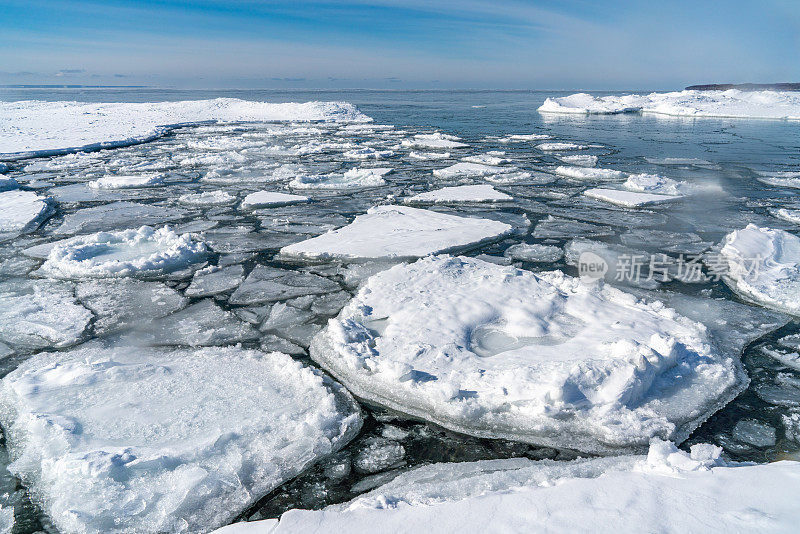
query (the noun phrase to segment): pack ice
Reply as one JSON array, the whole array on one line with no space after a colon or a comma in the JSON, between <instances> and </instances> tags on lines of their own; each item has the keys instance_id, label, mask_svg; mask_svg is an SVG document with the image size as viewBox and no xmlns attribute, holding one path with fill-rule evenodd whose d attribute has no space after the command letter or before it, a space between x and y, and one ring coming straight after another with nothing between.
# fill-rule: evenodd
<instances>
[{"instance_id":1,"label":"pack ice","mask_svg":"<svg viewBox=\"0 0 800 534\"><path fill-rule=\"evenodd\" d=\"M764 306L796 315L800 314L800 238L786 231L759 227L750 223L745 229L733 231L723 239L720 255L725 273L723 280L735 292L745 299Z\"/></svg>"},{"instance_id":2,"label":"pack ice","mask_svg":"<svg viewBox=\"0 0 800 534\"><path fill-rule=\"evenodd\" d=\"M414 258L446 251L465 248L490 240L496 239L511 232L513 227L502 222L485 219L462 217L406 206L386 205L370 208L366 214L357 216L352 223L344 227L281 249L280 256L319 260L335 258L345 259Z\"/></svg>"},{"instance_id":3,"label":"pack ice","mask_svg":"<svg viewBox=\"0 0 800 534\"><path fill-rule=\"evenodd\" d=\"M130 532L202 532L223 525L269 491L304 470L317 459L338 449L358 432L361 425L360 411L348 393L324 376L280 353L269 354L234 347L192 350L167 350L93 345L68 352L37 354L3 379L0 394L0 415L13 462L8 468L21 478L61 532L69 533Z\"/></svg>"},{"instance_id":4,"label":"pack ice","mask_svg":"<svg viewBox=\"0 0 800 534\"><path fill-rule=\"evenodd\" d=\"M682 442L699 424L738 394L747 382L736 354L721 354L701 324L688 319L657 301L648 301L607 286L585 284L558 271L536 274L467 257L428 257L411 264L401 264L370 278L350 303L313 340L310 356L358 396L390 408L469 435L507 439L596 453L609 453L642 448L655 436Z\"/></svg>"},{"instance_id":5,"label":"pack ice","mask_svg":"<svg viewBox=\"0 0 800 534\"><path fill-rule=\"evenodd\" d=\"M549 98L538 108L540 112L575 113L580 114L612 114L633 112L696 117L723 117L800 120L800 96L797 92L771 91L743 91L732 89L724 91L705 91L687 90L677 92L601 96L596 97L586 93L580 93L558 98Z\"/></svg>"}]
</instances>

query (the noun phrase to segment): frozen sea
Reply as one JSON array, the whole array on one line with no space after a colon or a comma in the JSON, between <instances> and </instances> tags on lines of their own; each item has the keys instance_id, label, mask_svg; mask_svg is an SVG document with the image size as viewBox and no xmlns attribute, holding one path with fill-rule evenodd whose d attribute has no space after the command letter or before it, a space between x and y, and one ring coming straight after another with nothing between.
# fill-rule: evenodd
<instances>
[{"instance_id":1,"label":"frozen sea","mask_svg":"<svg viewBox=\"0 0 800 534\"><path fill-rule=\"evenodd\" d=\"M736 294L713 273L707 255L703 275L692 280L675 272L676 264L708 253L730 233L751 224L796 233L800 211L800 125L797 121L632 114L593 115L538 112L543 101L572 93L524 91L189 91L142 89L0 89L0 101L152 102L226 98L271 102L345 101L375 121L365 126L291 122L279 123L204 124L179 128L147 142L92 152L9 161L4 178L13 178L23 189L51 199L41 225L0 235L0 294L11 299L30 294L28 278L63 305L77 307L56 331L38 335L0 325L0 373L3 377L36 352L60 350L92 343L134 343L161 347L240 346L287 353L304 364L317 367L307 351L312 337L348 302L362 280L387 266L365 253L364 261L326 255L310 263L278 251L348 224L375 205L405 203L403 199L445 187L489 184L500 193L493 202L434 202L423 206L439 213L497 221L496 239L480 235L457 252L537 272L558 269L577 277L576 255L588 249L609 260L607 283L652 296L677 294L703 299L709 307L695 318L734 338L747 329L725 305L731 301L765 311ZM291 508L317 509L350 500L389 481L409 468L431 463L516 458L571 460L579 455L575 450L469 436L398 415L365 401L362 432L343 449L258 500L239 519L275 518ZM745 390L691 433L684 445L714 443L732 460L763 462L800 457L800 360L800 323L776 313L771 320L783 325L747 344L741 359L751 381ZM208 250L180 246L177 235L164 237L175 253L152 264L128 258L125 268L145 273L142 288L118 287L118 279L92 277L102 263L84 272L68 263L70 250L54 257L50 243L97 232L119 231L144 225L169 226L178 234L189 233ZM0 505L15 507L16 533L56 530L20 481L4 471L0 476ZM633 208L582 194L588 188L623 189L652 195ZM240 205L247 195L264 190L299 196L271 198L250 208ZM671 264L670 273L649 272L651 257ZM625 178L644 174L667 179L648 189L653 180L639 179L635 188ZM640 256L642 271L625 270L625 260ZM112 248L128 242L118 236L99 245ZM19 320L6 308L0 314L5 322ZM127 292L123 302L107 296L114 291ZM519 243L550 247L519 249ZM174 259L182 269L167 268ZM81 319L86 308L95 316Z\"/></svg>"}]
</instances>

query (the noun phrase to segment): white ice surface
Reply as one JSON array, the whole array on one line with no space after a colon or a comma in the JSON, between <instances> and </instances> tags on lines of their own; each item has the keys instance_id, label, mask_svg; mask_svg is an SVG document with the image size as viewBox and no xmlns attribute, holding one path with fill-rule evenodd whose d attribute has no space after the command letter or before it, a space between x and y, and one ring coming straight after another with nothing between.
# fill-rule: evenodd
<instances>
[{"instance_id":1,"label":"white ice surface","mask_svg":"<svg viewBox=\"0 0 800 534\"><path fill-rule=\"evenodd\" d=\"M467 144L460 142L460 138L450 135L437 132L430 134L419 134L410 139L406 139L401 142L402 146L407 147L433 149L444 149L463 148L468 146Z\"/></svg>"},{"instance_id":2,"label":"white ice surface","mask_svg":"<svg viewBox=\"0 0 800 534\"><path fill-rule=\"evenodd\" d=\"M456 216L407 206L387 205L370 208L367 213L356 217L352 223L344 227L305 241L284 247L280 252L281 256L311 259L343 258L348 259L415 258L446 251L466 248L511 233L511 225L491 220Z\"/></svg>"},{"instance_id":3,"label":"white ice surface","mask_svg":"<svg viewBox=\"0 0 800 534\"><path fill-rule=\"evenodd\" d=\"M616 95L596 97L586 93L580 93L558 98L547 98L539 108L540 112L550 112L588 114L611 114L631 112L651 113L666 115L700 117L723 117L777 119L800 119L800 94L796 92L770 91L743 91L733 89L724 91L702 91L690 90L663 93Z\"/></svg>"},{"instance_id":4,"label":"white ice surface","mask_svg":"<svg viewBox=\"0 0 800 534\"><path fill-rule=\"evenodd\" d=\"M257 191L246 196L242 202L241 207L245 209L250 209L268 207L276 207L307 202L309 201L308 197L278 192L264 191Z\"/></svg>"},{"instance_id":5,"label":"white ice surface","mask_svg":"<svg viewBox=\"0 0 800 534\"><path fill-rule=\"evenodd\" d=\"M410 158L420 160L430 160L449 159L452 155L448 152L422 152L410 151L408 155Z\"/></svg>"},{"instance_id":6,"label":"white ice surface","mask_svg":"<svg viewBox=\"0 0 800 534\"><path fill-rule=\"evenodd\" d=\"M16 155L45 155L76 150L119 146L144 141L163 135L171 126L207 122L276 121L366 121L371 120L349 103L340 102L275 103L256 102L227 98L209 100L147 103L88 103L64 101L32 101L0 102L0 158Z\"/></svg>"},{"instance_id":7,"label":"white ice surface","mask_svg":"<svg viewBox=\"0 0 800 534\"><path fill-rule=\"evenodd\" d=\"M440 189L421 193L407 199L406 202L411 203L428 203L493 202L514 200L511 196L496 190L490 185L482 184L480 185L467 185L463 186L447 187Z\"/></svg>"},{"instance_id":8,"label":"white ice surface","mask_svg":"<svg viewBox=\"0 0 800 534\"><path fill-rule=\"evenodd\" d=\"M192 241L189 234L178 235L167 227L156 229L145 225L136 230L132 229L114 232L102 232L74 238L60 243L53 247L39 272L53 278L83 278L133 276L156 276L184 268L205 258L208 248L202 243Z\"/></svg>"},{"instance_id":9,"label":"white ice surface","mask_svg":"<svg viewBox=\"0 0 800 534\"><path fill-rule=\"evenodd\" d=\"M237 199L234 196L224 191L207 191L209 192L195 193L188 193L180 196L177 201L182 204L193 206L212 206L232 204Z\"/></svg>"},{"instance_id":10,"label":"white ice surface","mask_svg":"<svg viewBox=\"0 0 800 534\"><path fill-rule=\"evenodd\" d=\"M322 189L341 190L370 188L384 186L386 183L382 177L391 172L392 168L378 167L371 167L359 168L355 167L342 174L335 173L324 175L304 175L293 179L289 184L290 188L301 189Z\"/></svg>"},{"instance_id":11,"label":"white ice surface","mask_svg":"<svg viewBox=\"0 0 800 534\"><path fill-rule=\"evenodd\" d=\"M640 173L629 175L626 181L622 184L622 187L631 191L646 193L650 193L668 195L680 195L684 193L687 188L686 184L656 174Z\"/></svg>"},{"instance_id":12,"label":"white ice surface","mask_svg":"<svg viewBox=\"0 0 800 534\"><path fill-rule=\"evenodd\" d=\"M545 143L537 144L536 148L543 151L551 151L574 150L583 150L589 147L586 145L582 145L574 143L566 142L549 142Z\"/></svg>"},{"instance_id":13,"label":"white ice surface","mask_svg":"<svg viewBox=\"0 0 800 534\"><path fill-rule=\"evenodd\" d=\"M800 316L800 238L783 230L763 228L750 224L744 229L733 231L723 239L720 256L727 271L723 279L728 286L743 298L770 308Z\"/></svg>"},{"instance_id":14,"label":"white ice surface","mask_svg":"<svg viewBox=\"0 0 800 534\"><path fill-rule=\"evenodd\" d=\"M8 469L22 478L32 494L62 533L138 532L203 532L225 524L275 487L301 472L317 459L338 449L358 432L362 421L357 406L344 390L311 369L280 353L267 354L235 347L168 351L148 348L94 345L69 352L36 354L2 380L0 415L13 462Z\"/></svg>"},{"instance_id":15,"label":"white ice surface","mask_svg":"<svg viewBox=\"0 0 800 534\"><path fill-rule=\"evenodd\" d=\"M107 175L88 183L88 186L94 189L123 189L149 187L155 187L163 184L163 176L156 173L132 175Z\"/></svg>"},{"instance_id":16,"label":"white ice surface","mask_svg":"<svg viewBox=\"0 0 800 534\"><path fill-rule=\"evenodd\" d=\"M642 448L655 436L683 441L693 429L737 394L745 382L737 354L722 354L710 340L705 327L680 315L658 302L643 301L608 286L585 284L558 271L538 274L468 258L439 256L397 266L373 276L362 285L358 294L312 343L311 356L359 397L463 433L601 453Z\"/></svg>"},{"instance_id":17,"label":"white ice surface","mask_svg":"<svg viewBox=\"0 0 800 534\"><path fill-rule=\"evenodd\" d=\"M561 248L553 245L531 244L519 243L509 247L503 255L516 261L539 262L549 263L557 261L562 258L564 254Z\"/></svg>"},{"instance_id":18,"label":"white ice surface","mask_svg":"<svg viewBox=\"0 0 800 534\"><path fill-rule=\"evenodd\" d=\"M23 233L35 230L52 211L52 207L48 199L33 192L17 190L0 191L0 233Z\"/></svg>"},{"instance_id":19,"label":"white ice surface","mask_svg":"<svg viewBox=\"0 0 800 534\"><path fill-rule=\"evenodd\" d=\"M785 221L790 222L796 224L800 224L800 210L796 209L779 208L777 209L770 209L769 212L774 216Z\"/></svg>"},{"instance_id":20,"label":"white ice surface","mask_svg":"<svg viewBox=\"0 0 800 534\"><path fill-rule=\"evenodd\" d=\"M587 197L607 202L624 207L636 207L654 204L658 204L678 200L683 197L672 195L666 195L613 189L597 188L593 188L582 192Z\"/></svg>"},{"instance_id":21,"label":"white ice surface","mask_svg":"<svg viewBox=\"0 0 800 534\"><path fill-rule=\"evenodd\" d=\"M598 157L594 155L580 154L576 154L574 155L569 155L557 156L558 159L565 163L572 165L576 165L588 167L594 167L598 161Z\"/></svg>"},{"instance_id":22,"label":"white ice surface","mask_svg":"<svg viewBox=\"0 0 800 534\"><path fill-rule=\"evenodd\" d=\"M515 170L515 167L502 167L495 165L489 165L481 163L460 162L451 166L433 171L433 175L438 178L447 179L482 176L501 173Z\"/></svg>"},{"instance_id":23,"label":"white ice surface","mask_svg":"<svg viewBox=\"0 0 800 534\"><path fill-rule=\"evenodd\" d=\"M609 169L589 167L564 166L559 166L554 169L555 174L579 180L594 180L607 181L620 180L626 177L625 172Z\"/></svg>"}]
</instances>

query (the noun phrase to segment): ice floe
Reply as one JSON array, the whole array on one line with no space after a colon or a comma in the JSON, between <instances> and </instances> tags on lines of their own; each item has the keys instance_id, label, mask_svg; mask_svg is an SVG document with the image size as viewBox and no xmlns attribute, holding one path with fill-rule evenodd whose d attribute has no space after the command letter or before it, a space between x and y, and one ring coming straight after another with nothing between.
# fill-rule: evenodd
<instances>
[{"instance_id":1,"label":"ice floe","mask_svg":"<svg viewBox=\"0 0 800 534\"><path fill-rule=\"evenodd\" d=\"M534 141L549 139L551 136L547 134L535 134L514 134L503 137L498 139L499 142L504 144L513 143L531 142Z\"/></svg>"},{"instance_id":2,"label":"ice floe","mask_svg":"<svg viewBox=\"0 0 800 534\"><path fill-rule=\"evenodd\" d=\"M463 433L601 453L642 448L653 436L683 441L698 425L737 394L746 382L736 354L723 354L711 343L705 327L680 315L660 303L644 301L607 286L585 284L558 271L536 274L470 258L428 257L409 265L403 264L374 275L363 284L358 294L312 343L311 356L359 397Z\"/></svg>"},{"instance_id":3,"label":"ice floe","mask_svg":"<svg viewBox=\"0 0 800 534\"><path fill-rule=\"evenodd\" d=\"M696 117L718 117L780 119L800 119L800 95L795 92L771 91L745 91L732 89L724 91L708 91L686 90L677 92L601 96L596 97L586 93L580 93L558 98L547 98L539 108L541 112L576 113L581 114L612 114L634 112Z\"/></svg>"},{"instance_id":4,"label":"ice floe","mask_svg":"<svg viewBox=\"0 0 800 534\"><path fill-rule=\"evenodd\" d=\"M257 191L246 196L242 202L241 207L245 209L253 209L257 208L285 206L309 201L308 197L278 192L264 191Z\"/></svg>"},{"instance_id":5,"label":"ice floe","mask_svg":"<svg viewBox=\"0 0 800 534\"><path fill-rule=\"evenodd\" d=\"M20 186L14 178L10 177L0 176L0 192L5 191L16 189Z\"/></svg>"},{"instance_id":6,"label":"ice floe","mask_svg":"<svg viewBox=\"0 0 800 534\"><path fill-rule=\"evenodd\" d=\"M88 186L95 189L123 189L149 187L155 187L163 184L164 178L162 174L142 174L140 175L107 175L88 183Z\"/></svg>"},{"instance_id":7,"label":"ice floe","mask_svg":"<svg viewBox=\"0 0 800 534\"><path fill-rule=\"evenodd\" d=\"M41 224L53 211L52 205L47 198L30 191L11 190L0 192L0 237L4 234L16 234L30 232L36 230Z\"/></svg>"},{"instance_id":8,"label":"ice floe","mask_svg":"<svg viewBox=\"0 0 800 534\"><path fill-rule=\"evenodd\" d=\"M362 148L351 150L343 153L343 157L351 159L380 159L393 156L394 152L391 150L382 150L369 147Z\"/></svg>"},{"instance_id":9,"label":"ice floe","mask_svg":"<svg viewBox=\"0 0 800 534\"><path fill-rule=\"evenodd\" d=\"M232 290L238 287L244 279L244 270L242 266L237 264L220 267L207 267L194 273L192 281L188 288L185 291L186 296L193 297L197 297L212 296Z\"/></svg>"},{"instance_id":10,"label":"ice floe","mask_svg":"<svg viewBox=\"0 0 800 534\"><path fill-rule=\"evenodd\" d=\"M511 246L505 251L504 255L512 260L519 261L545 263L550 263L558 261L563 256L563 252L560 247L549 245L520 243Z\"/></svg>"},{"instance_id":11,"label":"ice floe","mask_svg":"<svg viewBox=\"0 0 800 534\"><path fill-rule=\"evenodd\" d=\"M592 180L607 181L620 180L626 177L626 173L617 170L589 167L565 166L557 166L553 172L558 175L572 178L578 180Z\"/></svg>"},{"instance_id":12,"label":"ice floe","mask_svg":"<svg viewBox=\"0 0 800 534\"><path fill-rule=\"evenodd\" d=\"M338 258L359 260L387 258L399 259L420 257L441 252L463 249L510 233L513 229L511 225L491 220L458 216L405 206L388 205L370 208L367 213L359 216L349 225L308 240L285 247L280 251L281 256L317 260Z\"/></svg>"},{"instance_id":13,"label":"ice floe","mask_svg":"<svg viewBox=\"0 0 800 534\"><path fill-rule=\"evenodd\" d=\"M728 286L743 298L761 305L796 315L800 315L800 248L800 238L783 230L764 228L750 224L743 229L731 232L723 240L719 255L725 269L723 279Z\"/></svg>"},{"instance_id":14,"label":"ice floe","mask_svg":"<svg viewBox=\"0 0 800 534\"><path fill-rule=\"evenodd\" d=\"M800 171L776 171L772 172L760 172L757 178L759 181L765 184L779 187L800 188Z\"/></svg>"},{"instance_id":15,"label":"ice floe","mask_svg":"<svg viewBox=\"0 0 800 534\"><path fill-rule=\"evenodd\" d=\"M38 272L54 278L66 278L140 276L157 276L181 269L205 259L208 251L203 243L192 241L189 234L178 235L168 227L157 229L147 226L115 232L102 232L74 238L57 244L48 254L47 259Z\"/></svg>"},{"instance_id":16,"label":"ice floe","mask_svg":"<svg viewBox=\"0 0 800 534\"><path fill-rule=\"evenodd\" d=\"M779 209L770 209L769 212L774 216L782 220L796 224L800 224L800 209L777 208Z\"/></svg>"},{"instance_id":17,"label":"ice floe","mask_svg":"<svg viewBox=\"0 0 800 534\"><path fill-rule=\"evenodd\" d=\"M430 160L449 159L452 155L448 152L422 152L410 151L408 155L413 159L425 161L426 160Z\"/></svg>"},{"instance_id":18,"label":"ice floe","mask_svg":"<svg viewBox=\"0 0 800 534\"><path fill-rule=\"evenodd\" d=\"M436 132L431 134L418 134L410 139L404 139L400 144L405 147L443 149L464 148L469 146L467 144L460 142L460 138L456 136Z\"/></svg>"},{"instance_id":19,"label":"ice floe","mask_svg":"<svg viewBox=\"0 0 800 534\"><path fill-rule=\"evenodd\" d=\"M233 203L236 201L236 197L224 191L207 191L209 192L195 193L189 193L182 195L178 198L178 202L185 205L198 207L228 205Z\"/></svg>"},{"instance_id":20,"label":"ice floe","mask_svg":"<svg viewBox=\"0 0 800 534\"><path fill-rule=\"evenodd\" d=\"M594 155L582 154L576 154L574 155L569 155L557 156L557 158L563 162L571 165L575 165L587 167L595 167L598 161L598 157Z\"/></svg>"},{"instance_id":21,"label":"ice floe","mask_svg":"<svg viewBox=\"0 0 800 534\"><path fill-rule=\"evenodd\" d=\"M490 185L483 184L481 185L467 185L463 186L447 187L440 189L421 193L407 199L406 202L411 203L450 203L493 202L514 200L511 196L496 190Z\"/></svg>"},{"instance_id":22,"label":"ice floe","mask_svg":"<svg viewBox=\"0 0 800 534\"><path fill-rule=\"evenodd\" d=\"M341 289L335 282L314 274L282 269L258 264L250 273L245 280L233 294L229 300L230 304L241 305L247 305L256 303L271 302L311 295L320 295L337 291Z\"/></svg>"},{"instance_id":23,"label":"ice floe","mask_svg":"<svg viewBox=\"0 0 800 534\"><path fill-rule=\"evenodd\" d=\"M688 185L656 174L640 173L629 175L626 181L622 184L622 187L631 191L646 193L651 193L665 195L680 195L685 194Z\"/></svg>"},{"instance_id":24,"label":"ice floe","mask_svg":"<svg viewBox=\"0 0 800 534\"><path fill-rule=\"evenodd\" d=\"M340 102L275 103L257 102L228 98L209 100L145 103L90 103L63 101L30 101L0 102L0 156L25 156L53 154L82 149L106 148L150 140L164 134L173 126L213 121L222 122L265 121L366 121L371 120L349 103Z\"/></svg>"},{"instance_id":25,"label":"ice floe","mask_svg":"<svg viewBox=\"0 0 800 534\"><path fill-rule=\"evenodd\" d=\"M163 350L134 347L94 345L72 351L34 356L2 380L0 417L13 461L9 469L21 478L58 528L64 532L146 531L151 532L200 532L224 525L274 488L303 471L317 459L335 451L356 435L361 425L359 410L347 392L315 371L280 353L269 354L238 348Z\"/></svg>"},{"instance_id":26,"label":"ice floe","mask_svg":"<svg viewBox=\"0 0 800 534\"><path fill-rule=\"evenodd\" d=\"M54 232L58 234L68 234L87 233L120 229L137 228L143 225L152 225L174 220L183 217L185 213L181 208L173 208L123 201L80 209L66 215L61 225Z\"/></svg>"},{"instance_id":27,"label":"ice floe","mask_svg":"<svg viewBox=\"0 0 800 534\"><path fill-rule=\"evenodd\" d=\"M342 174L335 173L324 175L305 175L294 178L289 184L290 187L296 189L322 189L341 190L380 187L387 183L382 177L391 172L393 168L375 167L373 168L353 168Z\"/></svg>"},{"instance_id":28,"label":"ice floe","mask_svg":"<svg viewBox=\"0 0 800 534\"><path fill-rule=\"evenodd\" d=\"M655 204L670 202L681 199L681 196L637 192L615 189L593 188L582 192L587 197L625 207L637 207Z\"/></svg>"},{"instance_id":29,"label":"ice floe","mask_svg":"<svg viewBox=\"0 0 800 534\"><path fill-rule=\"evenodd\" d=\"M575 150L583 150L589 148L587 145L582 145L574 143L566 142L550 142L538 144L536 147L540 150L549 152L552 151Z\"/></svg>"}]
</instances>

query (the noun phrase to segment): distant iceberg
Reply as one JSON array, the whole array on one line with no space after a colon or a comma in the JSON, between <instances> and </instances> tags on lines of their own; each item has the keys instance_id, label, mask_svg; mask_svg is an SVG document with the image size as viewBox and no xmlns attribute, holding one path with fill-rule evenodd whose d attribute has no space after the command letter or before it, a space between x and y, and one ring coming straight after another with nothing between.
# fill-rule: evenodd
<instances>
[{"instance_id":1,"label":"distant iceberg","mask_svg":"<svg viewBox=\"0 0 800 534\"><path fill-rule=\"evenodd\" d=\"M0 102L0 159L10 160L129 145L157 138L175 127L206 122L301 121L368 122L372 120L350 103L344 102L270 103L227 98L207 100L148 103L99 103L30 101Z\"/></svg>"},{"instance_id":2,"label":"distant iceberg","mask_svg":"<svg viewBox=\"0 0 800 534\"><path fill-rule=\"evenodd\" d=\"M733 89L725 91L701 91L691 90L663 93L613 95L598 97L585 93L580 93L558 98L549 98L538 108L539 112L585 114L649 113L676 116L775 119L800 120L800 93L779 91L743 91Z\"/></svg>"}]
</instances>

